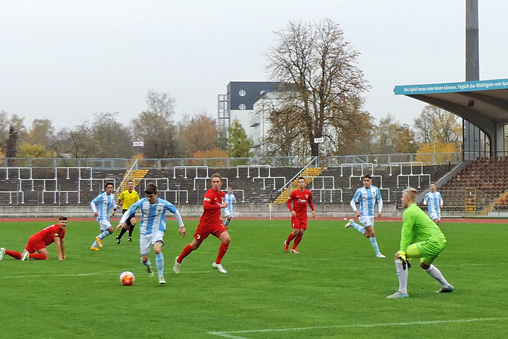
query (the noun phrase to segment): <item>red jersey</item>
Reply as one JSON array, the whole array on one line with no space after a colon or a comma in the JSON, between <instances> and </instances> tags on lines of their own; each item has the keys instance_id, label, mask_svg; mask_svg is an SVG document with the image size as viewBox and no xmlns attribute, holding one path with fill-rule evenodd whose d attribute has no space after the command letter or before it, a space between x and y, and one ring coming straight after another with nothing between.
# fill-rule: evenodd
<instances>
[{"instance_id":1,"label":"red jersey","mask_svg":"<svg viewBox=\"0 0 508 339\"><path fill-rule=\"evenodd\" d=\"M307 217L307 205L309 205L312 211L315 211L314 206L312 200L312 194L310 190L305 189L303 192L298 189L292 191L288 200L287 201L287 205L290 211L295 211L298 217Z\"/></svg>"},{"instance_id":2,"label":"red jersey","mask_svg":"<svg viewBox=\"0 0 508 339\"><path fill-rule=\"evenodd\" d=\"M223 191L218 192L212 188L208 190L206 194L205 194L203 206L204 210L199 222L200 226L213 226L217 224L221 224L221 210L220 205L223 201L225 194Z\"/></svg>"},{"instance_id":3,"label":"red jersey","mask_svg":"<svg viewBox=\"0 0 508 339\"><path fill-rule=\"evenodd\" d=\"M64 239L65 235L65 228L61 228L59 224L55 224L47 227L39 232L33 235L32 237L38 238L39 240L43 242L46 246L54 242L54 238L57 237Z\"/></svg>"}]
</instances>

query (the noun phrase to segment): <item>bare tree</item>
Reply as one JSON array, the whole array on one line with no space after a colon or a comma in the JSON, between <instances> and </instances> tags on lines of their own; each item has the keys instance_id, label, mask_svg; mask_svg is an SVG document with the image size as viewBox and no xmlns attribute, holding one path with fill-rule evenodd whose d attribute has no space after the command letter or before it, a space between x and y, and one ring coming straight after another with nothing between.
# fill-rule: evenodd
<instances>
[{"instance_id":1,"label":"bare tree","mask_svg":"<svg viewBox=\"0 0 508 339\"><path fill-rule=\"evenodd\" d=\"M414 121L414 125L416 132L416 137L419 142L427 144L440 142L441 143L450 143L457 142L462 134L462 126L460 118L453 114L433 105L426 105L418 117Z\"/></svg>"},{"instance_id":2,"label":"bare tree","mask_svg":"<svg viewBox=\"0 0 508 339\"><path fill-rule=\"evenodd\" d=\"M267 68L273 80L288 84L283 102L283 108L272 114L280 115L271 123L294 121L291 128L292 133L296 139L301 138L305 141L305 147L310 149L311 155L318 155L318 146L313 138L324 137L334 153L339 153L340 141L344 138L358 138L358 128L354 121L359 119L368 124L363 126L363 130L371 128L368 120L369 114L361 109L363 102L359 96L369 88L363 77L363 73L357 66L358 52L352 49L344 39L343 33L338 24L327 18L320 22L314 23L291 22L282 30L275 32L278 38L277 44L266 55L269 62ZM280 117L281 113L289 116L284 118ZM274 131L282 128L274 125Z\"/></svg>"}]
</instances>

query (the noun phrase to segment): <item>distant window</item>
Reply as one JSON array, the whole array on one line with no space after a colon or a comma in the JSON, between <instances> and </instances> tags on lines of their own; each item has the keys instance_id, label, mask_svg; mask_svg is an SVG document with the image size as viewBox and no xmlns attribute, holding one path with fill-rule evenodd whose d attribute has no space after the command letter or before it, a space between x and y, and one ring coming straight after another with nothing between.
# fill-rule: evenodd
<instances>
[{"instance_id":1,"label":"distant window","mask_svg":"<svg viewBox=\"0 0 508 339\"><path fill-rule=\"evenodd\" d=\"M244 96L246 95L246 91L244 90L240 90L239 93L239 95L243 97Z\"/></svg>"},{"instance_id":2,"label":"distant window","mask_svg":"<svg viewBox=\"0 0 508 339\"><path fill-rule=\"evenodd\" d=\"M240 104L239 107L240 110L245 110L246 109L246 105L244 104Z\"/></svg>"}]
</instances>

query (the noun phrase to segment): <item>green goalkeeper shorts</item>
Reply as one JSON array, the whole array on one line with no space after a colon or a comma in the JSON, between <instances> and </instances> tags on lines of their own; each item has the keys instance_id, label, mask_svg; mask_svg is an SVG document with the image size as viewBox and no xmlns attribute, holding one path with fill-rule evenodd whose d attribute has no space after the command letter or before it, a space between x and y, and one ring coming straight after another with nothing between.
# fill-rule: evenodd
<instances>
[{"instance_id":1,"label":"green goalkeeper shorts","mask_svg":"<svg viewBox=\"0 0 508 339\"><path fill-rule=\"evenodd\" d=\"M439 237L431 237L431 238L412 244L405 250L409 258L421 258L420 262L430 265L439 255L444 249L446 245L446 239Z\"/></svg>"}]
</instances>

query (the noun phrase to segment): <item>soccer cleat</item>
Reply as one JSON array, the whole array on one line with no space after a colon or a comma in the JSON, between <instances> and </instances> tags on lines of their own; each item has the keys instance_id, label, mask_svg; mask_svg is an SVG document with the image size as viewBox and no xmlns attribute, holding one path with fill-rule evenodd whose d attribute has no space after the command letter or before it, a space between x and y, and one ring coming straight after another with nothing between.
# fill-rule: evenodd
<instances>
[{"instance_id":1,"label":"soccer cleat","mask_svg":"<svg viewBox=\"0 0 508 339\"><path fill-rule=\"evenodd\" d=\"M25 249L22 255L21 260L22 261L30 260L29 259L29 255L30 253L26 250Z\"/></svg>"},{"instance_id":2,"label":"soccer cleat","mask_svg":"<svg viewBox=\"0 0 508 339\"><path fill-rule=\"evenodd\" d=\"M95 251L99 251L99 248L93 246L89 248L92 250Z\"/></svg>"},{"instance_id":3,"label":"soccer cleat","mask_svg":"<svg viewBox=\"0 0 508 339\"><path fill-rule=\"evenodd\" d=\"M221 264L216 264L218 263L213 262L212 267L216 269L221 273L226 274L227 272L223 267Z\"/></svg>"},{"instance_id":4,"label":"soccer cleat","mask_svg":"<svg viewBox=\"0 0 508 339\"><path fill-rule=\"evenodd\" d=\"M159 276L159 284L163 285L166 284L166 280L165 280L164 276Z\"/></svg>"},{"instance_id":5,"label":"soccer cleat","mask_svg":"<svg viewBox=\"0 0 508 339\"><path fill-rule=\"evenodd\" d=\"M375 256L378 258L385 258L385 255L381 254L383 253L379 253Z\"/></svg>"},{"instance_id":6,"label":"soccer cleat","mask_svg":"<svg viewBox=\"0 0 508 339\"><path fill-rule=\"evenodd\" d=\"M128 237L128 241L131 242L132 242L132 237Z\"/></svg>"},{"instance_id":7,"label":"soccer cleat","mask_svg":"<svg viewBox=\"0 0 508 339\"><path fill-rule=\"evenodd\" d=\"M398 291L394 293L386 297L390 299L404 298L408 298L409 296L409 294L401 292L402 291Z\"/></svg>"},{"instance_id":8,"label":"soccer cleat","mask_svg":"<svg viewBox=\"0 0 508 339\"><path fill-rule=\"evenodd\" d=\"M437 293L450 293L454 291L454 287L451 285L446 286L448 287L443 287L439 290L435 292Z\"/></svg>"},{"instance_id":9,"label":"soccer cleat","mask_svg":"<svg viewBox=\"0 0 508 339\"><path fill-rule=\"evenodd\" d=\"M3 260L3 257L5 253L5 248L1 247L3 248L0 248L0 260Z\"/></svg>"},{"instance_id":10,"label":"soccer cleat","mask_svg":"<svg viewBox=\"0 0 508 339\"><path fill-rule=\"evenodd\" d=\"M295 249L291 249L291 251L290 252L295 254L299 254L300 252Z\"/></svg>"},{"instance_id":11,"label":"soccer cleat","mask_svg":"<svg viewBox=\"0 0 508 339\"><path fill-rule=\"evenodd\" d=\"M97 235L96 239L97 243L99 246L99 247L103 247L102 242L102 241Z\"/></svg>"},{"instance_id":12,"label":"soccer cleat","mask_svg":"<svg viewBox=\"0 0 508 339\"><path fill-rule=\"evenodd\" d=\"M346 229L350 227L352 227L352 225L354 221L355 220L351 219L346 223L345 228Z\"/></svg>"},{"instance_id":13,"label":"soccer cleat","mask_svg":"<svg viewBox=\"0 0 508 339\"><path fill-rule=\"evenodd\" d=\"M173 270L175 274L179 274L180 273L180 269L181 263L180 263L177 261L178 257L178 255L175 259L174 266L173 265Z\"/></svg>"},{"instance_id":14,"label":"soccer cleat","mask_svg":"<svg viewBox=\"0 0 508 339\"><path fill-rule=\"evenodd\" d=\"M150 277L153 277L154 275L154 274L150 266L148 264L147 268L147 272Z\"/></svg>"},{"instance_id":15,"label":"soccer cleat","mask_svg":"<svg viewBox=\"0 0 508 339\"><path fill-rule=\"evenodd\" d=\"M288 245L286 239L284 242L284 249L287 253L289 250L289 243Z\"/></svg>"},{"instance_id":16,"label":"soccer cleat","mask_svg":"<svg viewBox=\"0 0 508 339\"><path fill-rule=\"evenodd\" d=\"M116 237L116 243L119 244L120 244L121 240L119 237Z\"/></svg>"}]
</instances>

